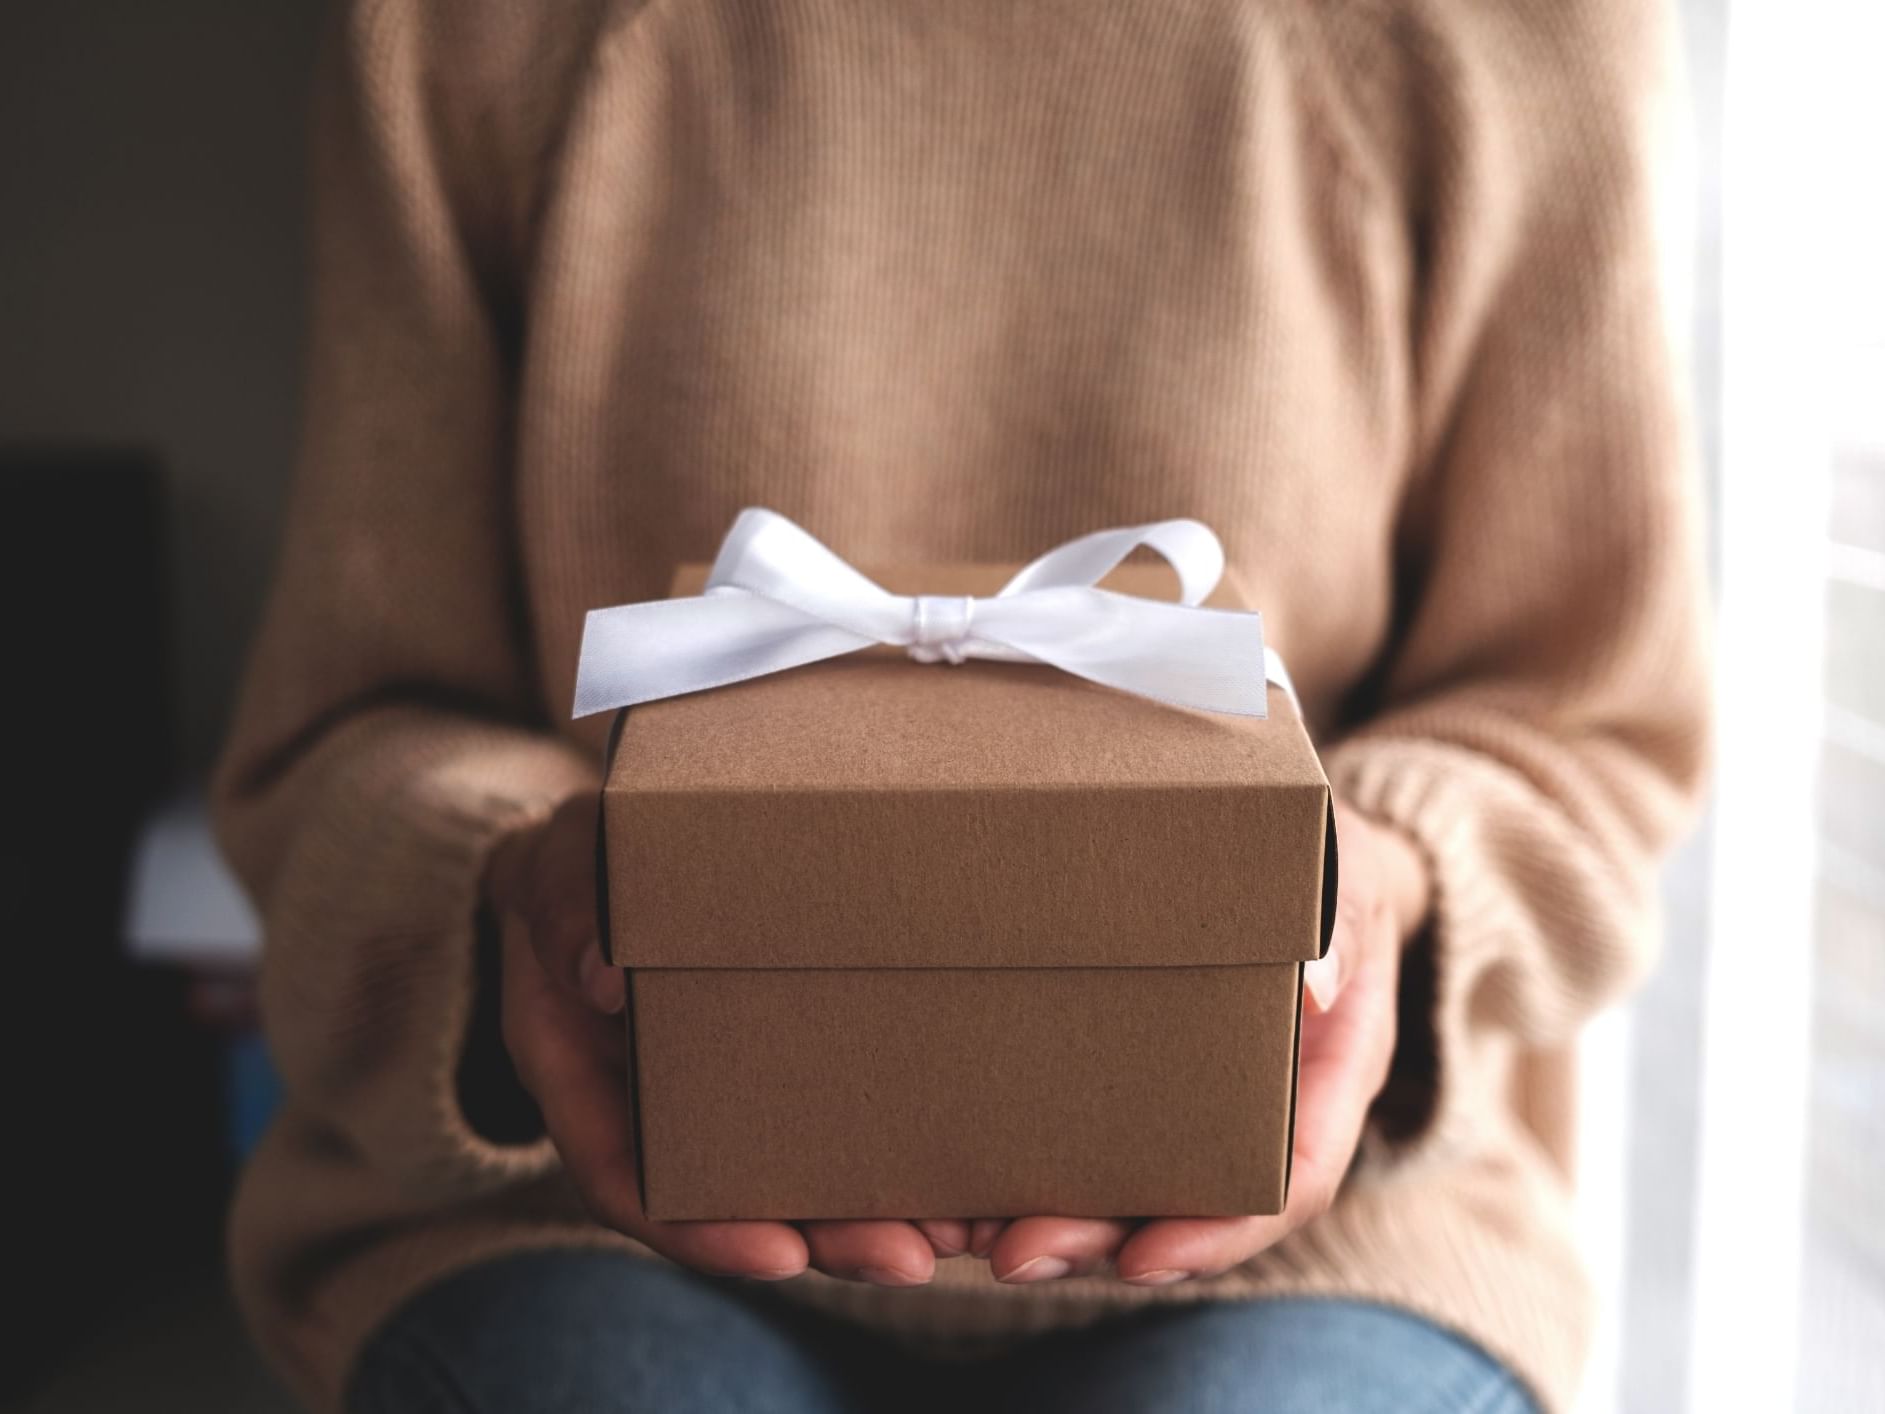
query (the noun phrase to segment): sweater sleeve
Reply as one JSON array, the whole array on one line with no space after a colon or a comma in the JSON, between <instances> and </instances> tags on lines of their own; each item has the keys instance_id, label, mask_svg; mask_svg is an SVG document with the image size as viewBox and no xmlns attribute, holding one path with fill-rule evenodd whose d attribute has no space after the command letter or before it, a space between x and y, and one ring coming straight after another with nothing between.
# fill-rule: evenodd
<instances>
[{"instance_id":1,"label":"sweater sleeve","mask_svg":"<svg viewBox=\"0 0 1885 1414\"><path fill-rule=\"evenodd\" d=\"M1417 70L1401 90L1401 127L1424 135L1407 154L1406 186L1417 266L1412 345L1417 373L1415 467L1397 532L1398 631L1347 731L1326 755L1333 786L1363 811L1402 827L1426 852L1434 878L1431 1021L1441 1110L1486 1099L1445 1079L1499 1070L1472 1064L1474 1047L1553 1049L1643 973L1652 952L1656 857L1693 806L1705 763L1707 675L1695 486L1680 366L1674 355L1657 206L1668 197L1658 165L1666 28L1656 5L1551 0L1506 6L1409 5L1441 19L1391 36Z\"/></svg>"},{"instance_id":2,"label":"sweater sleeve","mask_svg":"<svg viewBox=\"0 0 1885 1414\"><path fill-rule=\"evenodd\" d=\"M517 263L516 209L492 164L493 147L454 135L483 131L475 119L448 120L475 95L478 76L447 62L416 5L360 4L345 10L329 37L316 99L311 321L301 451L277 575L213 792L217 834L265 919L262 1008L289 1105L399 1183L470 1194L548 1162L543 1146L511 1151L482 1141L460 1111L454 1080L473 1001L475 919L486 852L503 832L594 781L594 762L551 733L535 694L510 525L506 452L510 412L507 274Z\"/></svg>"}]
</instances>

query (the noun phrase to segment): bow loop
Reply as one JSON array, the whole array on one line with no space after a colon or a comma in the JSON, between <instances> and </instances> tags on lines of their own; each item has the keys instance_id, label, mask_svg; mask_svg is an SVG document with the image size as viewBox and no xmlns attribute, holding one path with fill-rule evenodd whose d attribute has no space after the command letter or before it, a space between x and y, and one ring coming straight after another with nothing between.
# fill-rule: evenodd
<instances>
[{"instance_id":1,"label":"bow loop","mask_svg":"<svg viewBox=\"0 0 1885 1414\"><path fill-rule=\"evenodd\" d=\"M1280 661L1265 649L1259 614L1200 608L1220 578L1225 562L1217 537L1198 521L1181 519L1098 532L1065 543L1026 566L993 598L890 594L797 525L771 511L750 507L739 515L720 548L703 595L594 610L586 618L573 708L577 717L748 680L881 644L903 646L917 661L959 664L969 657L1038 662L1097 683L1180 706L1255 717L1266 716L1268 682L1291 690ZM1179 603L1151 600L1099 590L1096 583L1142 546L1163 555L1179 576Z\"/></svg>"}]
</instances>

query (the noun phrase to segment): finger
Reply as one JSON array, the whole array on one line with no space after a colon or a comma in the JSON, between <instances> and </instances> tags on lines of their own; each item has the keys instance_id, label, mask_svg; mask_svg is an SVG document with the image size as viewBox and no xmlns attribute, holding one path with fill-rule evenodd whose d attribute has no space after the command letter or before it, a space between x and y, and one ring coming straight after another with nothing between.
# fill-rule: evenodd
<instances>
[{"instance_id":1,"label":"finger","mask_svg":"<svg viewBox=\"0 0 1885 1414\"><path fill-rule=\"evenodd\" d=\"M838 1278L894 1287L916 1286L927 1283L934 1276L935 1256L928 1239L910 1222L879 1220L811 1222L802 1228L812 1267Z\"/></svg>"},{"instance_id":2,"label":"finger","mask_svg":"<svg viewBox=\"0 0 1885 1414\"><path fill-rule=\"evenodd\" d=\"M1330 944L1323 957L1308 962L1304 968L1305 1002L1314 1015L1331 1011L1353 977L1378 933L1390 933L1397 944L1404 924L1424 910L1424 867L1417 849L1397 831L1376 824L1336 802L1337 833L1350 844L1350 865L1342 874ZM1403 907L1397 911L1394 900L1403 897Z\"/></svg>"},{"instance_id":3,"label":"finger","mask_svg":"<svg viewBox=\"0 0 1885 1414\"><path fill-rule=\"evenodd\" d=\"M1359 812L1339 798L1335 802L1336 832L1341 840L1357 840L1368 857L1367 872L1373 879L1373 890L1390 920L1397 940L1404 942L1415 934L1428 914L1432 903L1433 875L1427 852L1414 836L1398 825Z\"/></svg>"},{"instance_id":4,"label":"finger","mask_svg":"<svg viewBox=\"0 0 1885 1414\"><path fill-rule=\"evenodd\" d=\"M928 1239L937 1258L960 1256L967 1252L969 1241L969 1223L961 1220L926 1220L917 1222L914 1226Z\"/></svg>"},{"instance_id":5,"label":"finger","mask_svg":"<svg viewBox=\"0 0 1885 1414\"><path fill-rule=\"evenodd\" d=\"M543 822L534 818L523 822L495 843L486 862L484 884L484 896L501 912L513 912L522 906L537 845L541 838Z\"/></svg>"},{"instance_id":6,"label":"finger","mask_svg":"<svg viewBox=\"0 0 1885 1414\"><path fill-rule=\"evenodd\" d=\"M1290 1225L1281 1215L1209 1219L1162 1219L1147 1223L1131 1237L1119 1253L1118 1270L1122 1280L1136 1285L1157 1286L1218 1274L1252 1257L1287 1233Z\"/></svg>"},{"instance_id":7,"label":"finger","mask_svg":"<svg viewBox=\"0 0 1885 1414\"><path fill-rule=\"evenodd\" d=\"M616 1015L624 1009L626 1002L626 984L622 970L609 964L595 946L583 950L579 966L580 990L585 1001L592 1009L605 1015Z\"/></svg>"},{"instance_id":8,"label":"finger","mask_svg":"<svg viewBox=\"0 0 1885 1414\"><path fill-rule=\"evenodd\" d=\"M630 1234L670 1260L703 1273L765 1281L783 1281L801 1275L807 1267L807 1247L801 1235L787 1223L765 1221L694 1221L667 1223L648 1223L640 1232Z\"/></svg>"},{"instance_id":9,"label":"finger","mask_svg":"<svg viewBox=\"0 0 1885 1414\"><path fill-rule=\"evenodd\" d=\"M1377 940L1378 945L1360 950L1365 958L1346 988L1342 1005L1332 1013L1305 1019L1299 1055L1298 1094L1290 1207L1297 1221L1305 1221L1331 1200L1357 1148L1370 1106L1386 1078L1392 1058L1399 948L1393 940ZM1304 1207L1296 1212L1300 1191Z\"/></svg>"},{"instance_id":10,"label":"finger","mask_svg":"<svg viewBox=\"0 0 1885 1414\"><path fill-rule=\"evenodd\" d=\"M505 1035L523 1084L536 1100L553 1143L588 1211L601 1223L629 1235L678 1263L714 1274L781 1280L804 1271L808 1253L802 1236L788 1224L755 1222L655 1223L642 1214L632 1140L632 1119L626 1087L626 1046L623 1026L583 1010L555 988L527 946L514 939L505 949Z\"/></svg>"},{"instance_id":11,"label":"finger","mask_svg":"<svg viewBox=\"0 0 1885 1414\"><path fill-rule=\"evenodd\" d=\"M1018 1284L1083 1275L1104 1269L1113 1260L1133 1225L1120 1220L1044 1217L1021 1218L1007 1225L994 1244L989 1257L991 1271L999 1281Z\"/></svg>"},{"instance_id":12,"label":"finger","mask_svg":"<svg viewBox=\"0 0 1885 1414\"><path fill-rule=\"evenodd\" d=\"M533 946L548 973L571 995L581 997L595 1009L609 1014L622 1009L623 983L601 952L596 906L595 835L597 804L593 794L584 794L563 803L540 832L527 866L530 880L526 894L526 910Z\"/></svg>"},{"instance_id":13,"label":"finger","mask_svg":"<svg viewBox=\"0 0 1885 1414\"><path fill-rule=\"evenodd\" d=\"M1378 897L1352 885L1340 893L1329 945L1322 957L1306 962L1303 971L1305 1002L1310 1014L1323 1015L1332 1012L1371 950L1375 934L1390 926L1384 907Z\"/></svg>"},{"instance_id":14,"label":"finger","mask_svg":"<svg viewBox=\"0 0 1885 1414\"><path fill-rule=\"evenodd\" d=\"M530 944L545 972L566 994L583 997L590 970L604 962L599 943L593 864L586 871L576 868L557 839L547 834L540 837L525 867L530 874L520 911L528 927Z\"/></svg>"},{"instance_id":15,"label":"finger","mask_svg":"<svg viewBox=\"0 0 1885 1414\"><path fill-rule=\"evenodd\" d=\"M987 1258L1000 1235L1007 1225L1007 1221L1003 1219L976 1219L970 1227L969 1250L972 1255L978 1258Z\"/></svg>"},{"instance_id":16,"label":"finger","mask_svg":"<svg viewBox=\"0 0 1885 1414\"><path fill-rule=\"evenodd\" d=\"M1118 1276L1133 1285L1160 1286L1220 1273L1252 1257L1291 1230L1287 1216L1254 1216L1233 1218L1160 1219L1146 1223L1128 1238L1116 1258ZM1291 1203L1295 1202L1298 1185L1292 1181Z\"/></svg>"}]
</instances>

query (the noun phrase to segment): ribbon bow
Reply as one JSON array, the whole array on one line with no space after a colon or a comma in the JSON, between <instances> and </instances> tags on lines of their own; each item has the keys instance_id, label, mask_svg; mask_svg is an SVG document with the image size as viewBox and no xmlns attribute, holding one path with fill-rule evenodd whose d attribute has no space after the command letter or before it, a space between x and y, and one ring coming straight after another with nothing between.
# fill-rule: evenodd
<instances>
[{"instance_id":1,"label":"ribbon bow","mask_svg":"<svg viewBox=\"0 0 1885 1414\"><path fill-rule=\"evenodd\" d=\"M1030 563L992 598L892 594L862 574L793 522L767 509L742 510L723 542L703 595L593 610L587 614L579 659L573 715L577 717L739 682L882 644L902 646L918 661L960 663L970 658L1041 662L1090 681L1179 706L1256 717L1267 715L1267 681L1292 691L1277 655L1266 653L1259 614L1198 607L1222 575L1225 555L1213 531L1195 520L1179 519L1097 532L1067 542ZM1093 586L1140 546L1157 551L1179 575L1181 592L1178 604L1125 596Z\"/></svg>"}]
</instances>

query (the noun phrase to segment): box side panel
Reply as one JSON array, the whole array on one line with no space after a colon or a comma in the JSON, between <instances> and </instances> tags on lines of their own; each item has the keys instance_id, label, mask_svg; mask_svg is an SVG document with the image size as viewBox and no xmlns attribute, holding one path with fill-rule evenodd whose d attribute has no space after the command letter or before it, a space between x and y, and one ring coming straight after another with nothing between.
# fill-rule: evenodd
<instances>
[{"instance_id":1,"label":"box side panel","mask_svg":"<svg viewBox=\"0 0 1885 1414\"><path fill-rule=\"evenodd\" d=\"M1279 1212L1284 1200L1295 1058L1298 964L1275 966L1165 969L642 971L635 980L642 1164L649 1214L659 1219L1015 1216L1042 1213L1101 1216L1226 1215Z\"/></svg>"}]
</instances>

